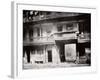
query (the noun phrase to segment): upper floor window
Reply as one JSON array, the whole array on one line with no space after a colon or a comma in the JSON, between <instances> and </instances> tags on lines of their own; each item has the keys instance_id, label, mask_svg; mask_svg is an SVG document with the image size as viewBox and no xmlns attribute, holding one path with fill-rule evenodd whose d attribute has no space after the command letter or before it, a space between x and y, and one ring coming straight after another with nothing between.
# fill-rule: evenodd
<instances>
[{"instance_id":1,"label":"upper floor window","mask_svg":"<svg viewBox=\"0 0 100 80\"><path fill-rule=\"evenodd\" d=\"M52 27L46 27L46 30L47 34L50 34L52 29Z\"/></svg>"},{"instance_id":2,"label":"upper floor window","mask_svg":"<svg viewBox=\"0 0 100 80\"><path fill-rule=\"evenodd\" d=\"M57 28L58 31L62 31L63 29L63 25L58 25Z\"/></svg>"},{"instance_id":3,"label":"upper floor window","mask_svg":"<svg viewBox=\"0 0 100 80\"><path fill-rule=\"evenodd\" d=\"M40 36L40 28L37 27L37 36Z\"/></svg>"},{"instance_id":4,"label":"upper floor window","mask_svg":"<svg viewBox=\"0 0 100 80\"><path fill-rule=\"evenodd\" d=\"M73 23L70 23L66 24L66 30L73 30L74 28Z\"/></svg>"},{"instance_id":5,"label":"upper floor window","mask_svg":"<svg viewBox=\"0 0 100 80\"><path fill-rule=\"evenodd\" d=\"M33 30L31 30L33 29L29 30L29 37L32 42L33 38Z\"/></svg>"}]
</instances>

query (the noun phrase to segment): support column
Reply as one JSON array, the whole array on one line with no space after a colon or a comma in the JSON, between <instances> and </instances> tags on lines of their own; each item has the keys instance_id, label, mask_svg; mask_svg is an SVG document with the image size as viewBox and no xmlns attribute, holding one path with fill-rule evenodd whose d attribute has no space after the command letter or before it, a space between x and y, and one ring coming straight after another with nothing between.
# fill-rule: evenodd
<instances>
[{"instance_id":1,"label":"support column","mask_svg":"<svg viewBox=\"0 0 100 80\"><path fill-rule=\"evenodd\" d=\"M43 49L44 59L44 63L46 63L46 53L45 44Z\"/></svg>"}]
</instances>

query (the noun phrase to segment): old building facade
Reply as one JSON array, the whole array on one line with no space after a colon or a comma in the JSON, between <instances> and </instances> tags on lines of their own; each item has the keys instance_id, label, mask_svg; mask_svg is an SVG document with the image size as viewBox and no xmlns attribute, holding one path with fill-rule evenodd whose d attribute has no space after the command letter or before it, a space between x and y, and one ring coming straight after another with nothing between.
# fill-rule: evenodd
<instances>
[{"instance_id":1,"label":"old building facade","mask_svg":"<svg viewBox=\"0 0 100 80\"><path fill-rule=\"evenodd\" d=\"M91 52L91 46L90 48L91 41L90 32L91 34L90 25L91 27L90 18L90 14L78 13L57 12L36 11L23 11L23 60L25 65L25 63L38 64L45 64L50 63L55 64L71 62L77 64L90 64L91 60L90 58Z\"/></svg>"}]
</instances>

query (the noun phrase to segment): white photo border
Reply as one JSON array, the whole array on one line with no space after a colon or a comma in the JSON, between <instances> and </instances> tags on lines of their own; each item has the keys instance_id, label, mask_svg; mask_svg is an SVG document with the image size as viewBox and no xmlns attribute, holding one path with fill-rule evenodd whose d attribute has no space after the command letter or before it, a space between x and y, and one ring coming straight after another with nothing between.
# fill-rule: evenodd
<instances>
[{"instance_id":1,"label":"white photo border","mask_svg":"<svg viewBox=\"0 0 100 80\"><path fill-rule=\"evenodd\" d=\"M13 2L12 5L13 3L13 7L12 11L13 9L12 15L13 13L12 17L13 15L12 24L13 22L12 27L12 31L13 35L12 36L13 40L12 38L13 43L12 47L13 51L12 49L12 56L11 54L12 60L12 65L11 65L12 67L11 76L15 78L22 77L22 78L25 77L38 77L47 76L51 75L49 76L61 75L76 73L86 73L90 72L88 73L96 72L96 65L97 65L95 49L94 45L95 43L94 33L96 29L95 30L96 22L96 8L92 8L78 7L64 6L48 5L31 4L30 2L30 4L24 3ZM68 12L72 12L87 13L91 13L91 66L79 67L58 68L42 69L38 69L40 70L35 69L23 70L22 65L23 64L22 61L23 45L23 41L22 37L23 39L22 33L23 35L23 13L22 15L23 10L34 10L49 11L53 11Z\"/></svg>"}]
</instances>

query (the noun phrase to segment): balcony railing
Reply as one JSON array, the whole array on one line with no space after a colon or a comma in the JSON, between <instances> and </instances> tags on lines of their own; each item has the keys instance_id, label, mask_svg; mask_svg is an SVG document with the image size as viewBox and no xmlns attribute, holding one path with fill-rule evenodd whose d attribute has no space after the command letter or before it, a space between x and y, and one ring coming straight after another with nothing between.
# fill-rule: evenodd
<instances>
[{"instance_id":1,"label":"balcony railing","mask_svg":"<svg viewBox=\"0 0 100 80\"><path fill-rule=\"evenodd\" d=\"M89 33L85 33L79 34L77 37L77 33L67 33L69 34L65 33L63 34L57 33L59 34L52 34L51 36L39 37L32 37L26 38L24 39L24 43L31 44L54 44L55 42L55 40L68 40L77 39L79 43L88 42L90 41L90 34Z\"/></svg>"},{"instance_id":2,"label":"balcony railing","mask_svg":"<svg viewBox=\"0 0 100 80\"><path fill-rule=\"evenodd\" d=\"M53 36L48 36L50 37L47 36L45 37L34 37L24 38L24 42L31 43L42 43L49 42L47 43L51 42L54 42L54 40Z\"/></svg>"},{"instance_id":3,"label":"balcony railing","mask_svg":"<svg viewBox=\"0 0 100 80\"><path fill-rule=\"evenodd\" d=\"M91 37L90 33L83 33L79 34L78 38L78 42L89 42L91 38Z\"/></svg>"},{"instance_id":4,"label":"balcony railing","mask_svg":"<svg viewBox=\"0 0 100 80\"><path fill-rule=\"evenodd\" d=\"M72 33L66 34L68 33L62 34L58 34L60 33L54 35L54 37L55 40L68 40L73 39L77 39L77 37L76 33Z\"/></svg>"}]
</instances>

